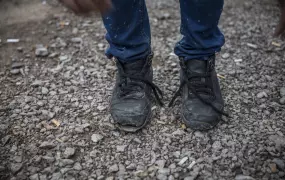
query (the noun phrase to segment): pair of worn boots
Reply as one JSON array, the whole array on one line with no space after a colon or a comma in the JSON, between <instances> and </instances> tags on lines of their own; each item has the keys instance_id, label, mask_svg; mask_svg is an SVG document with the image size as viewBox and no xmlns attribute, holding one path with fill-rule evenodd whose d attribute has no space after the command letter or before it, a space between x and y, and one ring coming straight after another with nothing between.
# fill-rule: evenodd
<instances>
[{"instance_id":1,"label":"pair of worn boots","mask_svg":"<svg viewBox=\"0 0 285 180\"><path fill-rule=\"evenodd\" d=\"M194 130L209 130L218 124L223 114L225 114L223 110L224 105L215 68L215 55L208 60L193 60L185 61L181 57L180 62L181 69L180 74L181 85L170 103L170 106L178 96L182 96L182 104L181 113L182 119L186 126ZM151 54L147 59L134 61L129 63L123 63L117 60L116 62L118 70L115 87L113 93L110 105L110 112L117 126L122 130L129 132L135 132L143 128L151 119L151 97L153 93L160 106L162 104L161 100L162 94L161 90L153 83L152 56Z\"/></svg>"}]
</instances>

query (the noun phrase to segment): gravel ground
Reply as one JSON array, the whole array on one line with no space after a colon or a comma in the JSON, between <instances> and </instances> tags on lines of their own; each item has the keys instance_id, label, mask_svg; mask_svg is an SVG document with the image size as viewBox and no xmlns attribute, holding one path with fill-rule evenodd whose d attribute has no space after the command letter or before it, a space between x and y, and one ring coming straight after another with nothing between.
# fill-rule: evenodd
<instances>
[{"instance_id":1,"label":"gravel ground","mask_svg":"<svg viewBox=\"0 0 285 180\"><path fill-rule=\"evenodd\" d=\"M208 132L193 131L184 127L179 118L179 100L173 108L153 107L154 115L150 124L143 130L133 135L116 130L108 111L108 104L113 86L115 69L114 63L106 59L103 52L107 45L104 39L105 32L100 19L77 17L66 12L53 14L41 22L31 22L8 27L1 30L2 37L18 37L26 41L14 44L0 43L2 62L0 70L0 179L29 179L33 180L82 179L150 179L169 180L176 179L195 180L211 179L220 180L224 179L249 180L285 179L285 68L285 41L272 37L279 13L276 3L268 0L226 0L225 8L220 25L225 34L227 42L218 58L217 67L226 104L232 118L225 119L218 127ZM178 2L171 0L147 0L152 27L153 38L155 81L165 93L164 102L169 102L179 84L178 68L178 59L173 54L174 43L179 39L179 19Z\"/></svg>"}]
</instances>

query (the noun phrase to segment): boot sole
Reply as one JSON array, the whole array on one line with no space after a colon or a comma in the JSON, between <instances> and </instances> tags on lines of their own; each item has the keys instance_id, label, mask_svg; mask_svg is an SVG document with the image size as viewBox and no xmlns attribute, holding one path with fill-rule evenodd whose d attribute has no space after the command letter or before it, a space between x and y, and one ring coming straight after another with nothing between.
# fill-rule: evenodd
<instances>
[{"instance_id":1,"label":"boot sole","mask_svg":"<svg viewBox=\"0 0 285 180\"><path fill-rule=\"evenodd\" d=\"M183 123L185 123L185 125L193 130L204 131L210 130L217 126L217 125L220 121L220 118L216 119L215 124L211 124L203 122L195 121L187 121L185 117L184 117L182 113L181 114L181 115Z\"/></svg>"},{"instance_id":2,"label":"boot sole","mask_svg":"<svg viewBox=\"0 0 285 180\"><path fill-rule=\"evenodd\" d=\"M152 111L150 111L150 112L147 116L146 120L145 120L144 124L138 127L130 126L126 126L118 124L115 124L116 127L120 130L125 132L134 133L142 129L151 121L152 117Z\"/></svg>"}]
</instances>

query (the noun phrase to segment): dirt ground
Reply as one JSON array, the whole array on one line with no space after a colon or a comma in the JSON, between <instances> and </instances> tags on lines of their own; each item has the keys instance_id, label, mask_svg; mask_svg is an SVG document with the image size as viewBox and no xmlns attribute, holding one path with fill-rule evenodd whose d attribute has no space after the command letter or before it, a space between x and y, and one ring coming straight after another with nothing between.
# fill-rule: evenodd
<instances>
[{"instance_id":1,"label":"dirt ground","mask_svg":"<svg viewBox=\"0 0 285 180\"><path fill-rule=\"evenodd\" d=\"M285 41L271 37L278 22L279 10L275 1L267 0L226 0L220 26L226 37L226 44L217 57L217 69L228 110L233 118L226 118L214 129L208 132L200 132L186 129L180 120L178 104L172 108L153 106L153 120L144 130L135 134L126 134L116 129L108 112L108 103L113 88L115 65L103 55L107 44L104 38L105 32L100 17L78 17L62 8L54 1L47 1L46 5L40 0L5 1L0 0L0 164L0 179L30 179L34 180L57 179L160 179L164 180L181 179L250 180L285 179L285 49ZM155 55L154 60L155 81L165 94L164 100L167 105L179 84L178 67L178 58L173 55L174 44L180 39L179 30L180 18L178 2L173 0L147 0L152 28L152 44ZM48 51L44 57L36 55L35 51L40 45ZM20 39L15 43L7 43L7 39Z\"/></svg>"}]
</instances>

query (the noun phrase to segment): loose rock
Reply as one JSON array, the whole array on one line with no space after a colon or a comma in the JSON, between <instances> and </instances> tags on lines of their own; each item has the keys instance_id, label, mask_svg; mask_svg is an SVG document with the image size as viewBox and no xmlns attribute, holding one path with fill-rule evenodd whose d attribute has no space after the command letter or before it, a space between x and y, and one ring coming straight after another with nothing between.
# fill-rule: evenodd
<instances>
[{"instance_id":1,"label":"loose rock","mask_svg":"<svg viewBox=\"0 0 285 180\"><path fill-rule=\"evenodd\" d=\"M62 159L61 162L63 166L72 165L74 164L74 161L70 159Z\"/></svg>"},{"instance_id":2,"label":"loose rock","mask_svg":"<svg viewBox=\"0 0 285 180\"><path fill-rule=\"evenodd\" d=\"M166 168L162 168L158 170L158 172L159 174L168 175L170 174L170 169Z\"/></svg>"},{"instance_id":3,"label":"loose rock","mask_svg":"<svg viewBox=\"0 0 285 180\"><path fill-rule=\"evenodd\" d=\"M117 164L115 164L109 167L109 172L112 172L110 173L115 172L119 171L119 168Z\"/></svg>"},{"instance_id":4,"label":"loose rock","mask_svg":"<svg viewBox=\"0 0 285 180\"><path fill-rule=\"evenodd\" d=\"M39 177L39 175L37 174L33 174L35 175L31 175L30 178L29 176L30 180L40 180Z\"/></svg>"},{"instance_id":5,"label":"loose rock","mask_svg":"<svg viewBox=\"0 0 285 180\"><path fill-rule=\"evenodd\" d=\"M160 168L164 168L166 161L164 160L158 160L154 163Z\"/></svg>"},{"instance_id":6,"label":"loose rock","mask_svg":"<svg viewBox=\"0 0 285 180\"><path fill-rule=\"evenodd\" d=\"M125 150L127 146L128 145L123 145L121 146L117 146L117 152L125 152Z\"/></svg>"},{"instance_id":7,"label":"loose rock","mask_svg":"<svg viewBox=\"0 0 285 180\"><path fill-rule=\"evenodd\" d=\"M222 56L223 59L228 59L230 56L230 54L228 53L224 53Z\"/></svg>"},{"instance_id":8,"label":"loose rock","mask_svg":"<svg viewBox=\"0 0 285 180\"><path fill-rule=\"evenodd\" d=\"M65 149L63 156L64 154L64 157L68 159L74 155L75 153L75 149L73 148L66 148L66 151Z\"/></svg>"},{"instance_id":9,"label":"loose rock","mask_svg":"<svg viewBox=\"0 0 285 180\"><path fill-rule=\"evenodd\" d=\"M280 102L280 104L284 105L285 103L285 97L282 97L279 102Z\"/></svg>"},{"instance_id":10,"label":"loose rock","mask_svg":"<svg viewBox=\"0 0 285 180\"><path fill-rule=\"evenodd\" d=\"M38 46L35 51L36 56L43 57L49 56L48 55L49 53L47 48L45 47L42 46L44 45L38 45Z\"/></svg>"},{"instance_id":11,"label":"loose rock","mask_svg":"<svg viewBox=\"0 0 285 180\"><path fill-rule=\"evenodd\" d=\"M48 94L49 90L46 88L44 87L43 86L41 91L43 95L44 95Z\"/></svg>"},{"instance_id":12,"label":"loose rock","mask_svg":"<svg viewBox=\"0 0 285 180\"><path fill-rule=\"evenodd\" d=\"M268 96L265 92L261 92L257 94L257 98L261 98L260 99L265 97L269 97Z\"/></svg>"},{"instance_id":13,"label":"loose rock","mask_svg":"<svg viewBox=\"0 0 285 180\"><path fill-rule=\"evenodd\" d=\"M255 180L255 179L249 176L241 175L237 175L235 178L235 180Z\"/></svg>"},{"instance_id":14,"label":"loose rock","mask_svg":"<svg viewBox=\"0 0 285 180\"><path fill-rule=\"evenodd\" d=\"M57 146L52 142L49 142L45 141L44 143L43 141L39 147L45 149L51 149Z\"/></svg>"},{"instance_id":15,"label":"loose rock","mask_svg":"<svg viewBox=\"0 0 285 180\"><path fill-rule=\"evenodd\" d=\"M283 87L280 89L280 93L281 97L285 97L285 87Z\"/></svg>"},{"instance_id":16,"label":"loose rock","mask_svg":"<svg viewBox=\"0 0 285 180\"><path fill-rule=\"evenodd\" d=\"M82 167L80 163L78 162L76 162L73 167L73 169L77 170L78 171L82 170Z\"/></svg>"},{"instance_id":17,"label":"loose rock","mask_svg":"<svg viewBox=\"0 0 285 180\"><path fill-rule=\"evenodd\" d=\"M23 165L22 163L12 163L10 168L12 173L15 174L20 171Z\"/></svg>"},{"instance_id":18,"label":"loose rock","mask_svg":"<svg viewBox=\"0 0 285 180\"><path fill-rule=\"evenodd\" d=\"M93 134L91 138L91 140L95 143L97 143L103 139L103 136L99 134Z\"/></svg>"},{"instance_id":19,"label":"loose rock","mask_svg":"<svg viewBox=\"0 0 285 180\"><path fill-rule=\"evenodd\" d=\"M275 160L274 158L272 162L274 162L280 170L285 170L285 164L283 160L275 158Z\"/></svg>"},{"instance_id":20,"label":"loose rock","mask_svg":"<svg viewBox=\"0 0 285 180\"><path fill-rule=\"evenodd\" d=\"M83 40L81 39L83 38L77 37L73 38L70 40L74 43L82 43Z\"/></svg>"}]
</instances>

